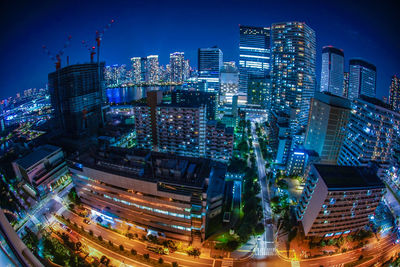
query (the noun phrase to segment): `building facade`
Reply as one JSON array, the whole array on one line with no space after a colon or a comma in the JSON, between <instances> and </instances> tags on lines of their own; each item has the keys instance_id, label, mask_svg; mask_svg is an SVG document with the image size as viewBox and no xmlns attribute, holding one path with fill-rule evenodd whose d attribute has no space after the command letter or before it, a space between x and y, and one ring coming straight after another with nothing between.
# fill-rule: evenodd
<instances>
[{"instance_id":1,"label":"building facade","mask_svg":"<svg viewBox=\"0 0 400 267\"><path fill-rule=\"evenodd\" d=\"M50 145L45 145L40 147L39 147L31 153L26 156L15 161L12 164L15 174L18 179L23 179L32 185L40 198L50 192L54 191L56 182L64 175L67 174L68 170L64 154L61 148Z\"/></svg>"},{"instance_id":2,"label":"building facade","mask_svg":"<svg viewBox=\"0 0 400 267\"><path fill-rule=\"evenodd\" d=\"M344 72L344 55L343 50L336 48L332 46L325 46L322 50L322 66L321 71L320 92L329 92L332 94L339 96L343 96Z\"/></svg>"},{"instance_id":3,"label":"building facade","mask_svg":"<svg viewBox=\"0 0 400 267\"><path fill-rule=\"evenodd\" d=\"M308 119L308 114L311 98L314 96L315 86L316 39L314 30L304 23L300 22L286 22L284 23L276 23L272 25L271 33L272 43L272 70L271 74L273 99L274 99L273 108L274 110L283 112L290 116L290 127L294 134L305 129Z\"/></svg>"},{"instance_id":4,"label":"building facade","mask_svg":"<svg viewBox=\"0 0 400 267\"><path fill-rule=\"evenodd\" d=\"M372 64L360 59L351 59L349 63L349 88L348 97L351 101L357 98L361 95L363 95L374 98L376 95L376 67Z\"/></svg>"},{"instance_id":5,"label":"building facade","mask_svg":"<svg viewBox=\"0 0 400 267\"><path fill-rule=\"evenodd\" d=\"M376 169L371 167L337 166L333 165L313 164L310 168L302 195L296 209L296 214L297 218L301 223L306 237L327 237L335 238L352 233L364 228L372 217L385 191L385 186L376 173Z\"/></svg>"},{"instance_id":6,"label":"building facade","mask_svg":"<svg viewBox=\"0 0 400 267\"><path fill-rule=\"evenodd\" d=\"M207 90L213 92L219 93L220 85L220 73L223 66L223 54L221 50L217 47L210 48L198 48L198 69L199 73L198 80L207 82Z\"/></svg>"},{"instance_id":7,"label":"building facade","mask_svg":"<svg viewBox=\"0 0 400 267\"><path fill-rule=\"evenodd\" d=\"M204 159L174 156L167 154L141 150L113 148L103 151L89 152L70 159L69 164L74 184L83 203L92 208L92 215L101 217L108 222L120 219L133 223L136 230L141 230L149 234L187 241L204 241L208 220L222 211L222 207L224 195L224 180L227 166Z\"/></svg>"},{"instance_id":8,"label":"building facade","mask_svg":"<svg viewBox=\"0 0 400 267\"><path fill-rule=\"evenodd\" d=\"M222 70L221 69L220 80L220 86L219 103L222 104L232 104L232 97L238 94L239 86L239 72L235 64L235 62L224 62L224 66Z\"/></svg>"},{"instance_id":9,"label":"building facade","mask_svg":"<svg viewBox=\"0 0 400 267\"><path fill-rule=\"evenodd\" d=\"M216 121L208 121L206 127L206 157L214 160L224 162L228 162L232 156L233 151L234 135L234 131L233 127L228 127L224 124Z\"/></svg>"},{"instance_id":10,"label":"building facade","mask_svg":"<svg viewBox=\"0 0 400 267\"><path fill-rule=\"evenodd\" d=\"M271 98L271 82L269 74L263 77L250 75L249 74L248 78L247 103L250 104L259 105L267 110L270 110Z\"/></svg>"},{"instance_id":11,"label":"building facade","mask_svg":"<svg viewBox=\"0 0 400 267\"><path fill-rule=\"evenodd\" d=\"M345 136L346 130L350 115L351 109L351 102L347 99L327 93L322 93L316 92L314 98L312 98L310 108L308 122L305 139L304 148L316 151L320 157L321 163L330 164L336 164L338 159L339 153Z\"/></svg>"},{"instance_id":12,"label":"building facade","mask_svg":"<svg viewBox=\"0 0 400 267\"><path fill-rule=\"evenodd\" d=\"M264 77L269 74L270 70L271 49L270 44L270 27L258 27L239 25L240 38L239 45L239 92L242 94L247 94L247 81L250 74Z\"/></svg>"},{"instance_id":13,"label":"building facade","mask_svg":"<svg viewBox=\"0 0 400 267\"><path fill-rule=\"evenodd\" d=\"M170 54L170 73L169 77L171 82L180 83L184 82L188 77L188 64L187 60L185 60L184 56L184 52L175 52Z\"/></svg>"},{"instance_id":14,"label":"building facade","mask_svg":"<svg viewBox=\"0 0 400 267\"><path fill-rule=\"evenodd\" d=\"M393 110L397 111L398 113L400 110L400 78L398 78L395 74L392 78L389 93L389 104Z\"/></svg>"},{"instance_id":15,"label":"building facade","mask_svg":"<svg viewBox=\"0 0 400 267\"><path fill-rule=\"evenodd\" d=\"M353 105L343 143L338 158L338 165L345 165L354 166L365 165L371 161L375 161L381 164L389 164L392 159L393 150L397 136L399 136L400 118L400 114L391 110L389 105L384 103L378 99L361 96L362 97L353 101Z\"/></svg>"},{"instance_id":16,"label":"building facade","mask_svg":"<svg viewBox=\"0 0 400 267\"><path fill-rule=\"evenodd\" d=\"M194 103L198 103L202 104L206 106L206 116L207 120L215 120L217 111L218 103L217 99L218 95L216 92L209 92L194 90L178 90L171 91L171 105L190 105Z\"/></svg>"}]
</instances>

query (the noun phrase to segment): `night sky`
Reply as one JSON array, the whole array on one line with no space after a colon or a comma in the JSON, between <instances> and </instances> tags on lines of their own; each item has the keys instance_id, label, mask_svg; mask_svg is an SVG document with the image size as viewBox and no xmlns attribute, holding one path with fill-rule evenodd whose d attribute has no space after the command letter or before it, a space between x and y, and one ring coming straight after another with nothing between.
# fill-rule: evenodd
<instances>
[{"instance_id":1,"label":"night sky","mask_svg":"<svg viewBox=\"0 0 400 267\"><path fill-rule=\"evenodd\" d=\"M400 73L400 22L398 10L395 5L378 1L369 2L365 1L310 1L257 1L249 0L211 1L207 0L199 1L188 0L184 1L116 1L34 1L2 0L0 6L0 19L2 27L0 41L0 100L29 88L43 87L47 81L47 73L54 70L52 62L43 51L42 45L46 45L54 54L64 45L68 35L72 36L71 45L64 51L70 58L70 63L85 62L89 60L88 50L81 45L82 40L93 41L96 29L102 29L112 18L116 21L110 30L105 33L102 45L101 58L107 65L118 64L128 64L131 57L158 54L162 65L168 63L170 52L184 51L192 66L197 67L197 48L217 45L224 52L224 61L237 61L239 35L238 24L260 26L270 26L272 22L293 21L303 21L316 31L317 41L317 78L319 82L322 45L333 45L344 50L347 66L349 58L357 57L362 58L376 65L378 73L377 91L378 97L387 96L391 75ZM65 66L65 55L63 60Z\"/></svg>"}]
</instances>

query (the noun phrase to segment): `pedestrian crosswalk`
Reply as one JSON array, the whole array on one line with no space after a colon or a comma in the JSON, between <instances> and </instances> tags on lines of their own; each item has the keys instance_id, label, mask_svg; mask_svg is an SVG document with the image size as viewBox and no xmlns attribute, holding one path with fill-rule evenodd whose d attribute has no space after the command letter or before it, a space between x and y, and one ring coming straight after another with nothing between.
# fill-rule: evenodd
<instances>
[{"instance_id":1,"label":"pedestrian crosswalk","mask_svg":"<svg viewBox=\"0 0 400 267\"><path fill-rule=\"evenodd\" d=\"M223 260L222 263L221 267L233 267L233 260Z\"/></svg>"},{"instance_id":2,"label":"pedestrian crosswalk","mask_svg":"<svg viewBox=\"0 0 400 267\"><path fill-rule=\"evenodd\" d=\"M275 249L276 248L270 247L257 247L255 253L256 256L271 256L276 254Z\"/></svg>"},{"instance_id":3,"label":"pedestrian crosswalk","mask_svg":"<svg viewBox=\"0 0 400 267\"><path fill-rule=\"evenodd\" d=\"M291 267L300 267L300 262L298 261L291 261Z\"/></svg>"}]
</instances>

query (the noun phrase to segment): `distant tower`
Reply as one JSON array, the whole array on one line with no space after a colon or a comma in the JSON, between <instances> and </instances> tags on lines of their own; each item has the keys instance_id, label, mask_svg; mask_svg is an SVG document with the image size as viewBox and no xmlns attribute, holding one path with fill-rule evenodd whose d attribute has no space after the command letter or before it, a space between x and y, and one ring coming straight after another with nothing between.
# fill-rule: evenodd
<instances>
[{"instance_id":1,"label":"distant tower","mask_svg":"<svg viewBox=\"0 0 400 267\"><path fill-rule=\"evenodd\" d=\"M185 71L186 65L184 57L184 52L175 52L170 54L170 81L179 83L184 81L185 79Z\"/></svg>"},{"instance_id":2,"label":"distant tower","mask_svg":"<svg viewBox=\"0 0 400 267\"><path fill-rule=\"evenodd\" d=\"M398 112L400 111L400 78L399 78L395 75L394 75L391 82L389 96L389 103L392 109Z\"/></svg>"},{"instance_id":3,"label":"distant tower","mask_svg":"<svg viewBox=\"0 0 400 267\"><path fill-rule=\"evenodd\" d=\"M343 96L344 71L344 54L342 50L331 46L325 46L322 50L322 64L321 71L320 92L329 92L335 95L339 96Z\"/></svg>"},{"instance_id":4,"label":"distant tower","mask_svg":"<svg viewBox=\"0 0 400 267\"><path fill-rule=\"evenodd\" d=\"M256 27L239 25L240 36L239 47L239 93L243 94L247 94L247 87L249 75L264 77L269 74L271 67L270 68L271 50L270 41L271 31L271 27Z\"/></svg>"},{"instance_id":5,"label":"distant tower","mask_svg":"<svg viewBox=\"0 0 400 267\"><path fill-rule=\"evenodd\" d=\"M351 59L349 63L349 90L348 97L351 101L357 98L361 95L363 95L374 98L376 95L376 67L372 64L360 59Z\"/></svg>"},{"instance_id":6,"label":"distant tower","mask_svg":"<svg viewBox=\"0 0 400 267\"><path fill-rule=\"evenodd\" d=\"M132 80L133 78L133 83L138 84L141 82L141 58L139 57L134 57L132 58L131 59L132 69L133 75Z\"/></svg>"}]
</instances>

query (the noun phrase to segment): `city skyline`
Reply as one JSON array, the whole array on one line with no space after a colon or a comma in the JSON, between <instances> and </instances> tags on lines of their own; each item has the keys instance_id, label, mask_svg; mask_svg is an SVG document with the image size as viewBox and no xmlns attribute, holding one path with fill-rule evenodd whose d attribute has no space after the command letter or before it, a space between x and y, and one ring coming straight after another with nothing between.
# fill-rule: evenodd
<instances>
[{"instance_id":1,"label":"city skyline","mask_svg":"<svg viewBox=\"0 0 400 267\"><path fill-rule=\"evenodd\" d=\"M26 3L23 7L4 4L4 9L10 10L13 17L3 16L3 23L8 29L3 37L8 43L1 42L2 64L9 67L0 75L1 99L5 98L29 88L44 87L46 82L46 74L54 70L52 63L41 48L45 44L54 54L62 47L69 33L72 37L71 44L64 52L70 57L70 64L89 62L89 53L81 44L82 40L92 41L96 29L101 29L112 18L117 22L105 33L100 57L107 65L120 64L129 64L130 57L158 54L160 58L160 64L167 64L171 52L182 51L189 60L191 66L197 66L197 48L218 45L224 54L224 61L238 61L239 24L252 26L269 27L274 23L285 21L303 21L315 31L317 39L316 73L318 83L320 79L321 59L322 46L331 45L343 49L345 53L345 70L348 71L348 62L350 58L363 58L377 67L377 97L387 96L392 76L400 70L397 35L389 34L397 28L393 19L394 14L389 5L376 6L373 1L362 6L346 3L346 10L340 9L341 3L329 8L310 2L303 7L293 3L278 3L252 1L247 9L242 12L239 1L228 2L222 1L216 3L211 10L206 3L202 5L188 4L178 1L160 4L155 7L153 3L139 2L128 4L78 4L80 8L75 11L73 3L60 3L56 5L50 2L45 1L36 6ZM197 19L205 12L211 16L216 15L223 19ZM154 20L145 19L148 13L140 11L153 11ZM31 11L28 16L20 17L21 10ZM25 73L25 79L18 79L18 75L21 71ZM57 15L63 12L62 19L57 20ZM44 27L52 20L50 27ZM33 12L38 7L41 12ZM62 62L65 67L65 55ZM188 23L180 23L183 19Z\"/></svg>"}]
</instances>

